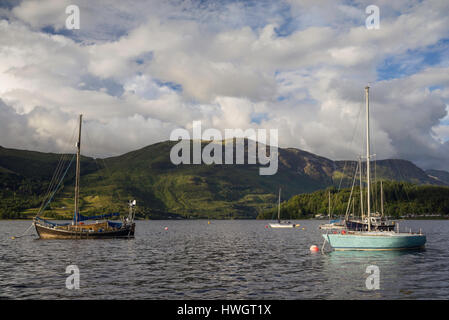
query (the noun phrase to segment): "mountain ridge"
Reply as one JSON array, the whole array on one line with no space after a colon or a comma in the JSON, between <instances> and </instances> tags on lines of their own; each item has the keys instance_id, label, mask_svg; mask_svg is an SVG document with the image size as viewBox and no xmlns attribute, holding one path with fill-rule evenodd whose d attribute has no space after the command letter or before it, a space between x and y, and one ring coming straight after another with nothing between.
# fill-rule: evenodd
<instances>
[{"instance_id":1,"label":"mountain ridge","mask_svg":"<svg viewBox=\"0 0 449 320\"><path fill-rule=\"evenodd\" d=\"M135 197L139 204L139 216L150 218L185 217L208 218L255 218L260 212L276 205L278 188L282 187L283 200L298 194L312 192L332 186L346 187L351 183L357 161L341 160L336 161L296 148L279 148L279 161L278 172L272 176L259 176L259 164L248 164L230 165L226 164L174 165L170 160L170 150L178 141L163 141L117 156L98 159L82 156L81 173L81 210L88 213L108 212L115 209L126 210L126 201ZM0 147L0 184L3 188L0 199L11 199L12 195L11 191L32 184L34 192L32 196L36 201L20 207L20 215L30 214L30 208L36 206L39 190L45 188L62 154L44 153ZM418 184L449 185L448 181L431 176L408 160L394 159L376 160L373 167L379 179L411 182ZM73 211L71 202L64 199L72 197L74 171L72 166L65 181L60 195L56 197L50 213L57 217L69 216ZM245 145L245 164L247 159L248 141L244 141ZM18 196L32 198L30 193L25 192ZM443 171L438 174L443 177L448 172ZM17 176L11 180L11 175Z\"/></svg>"}]
</instances>

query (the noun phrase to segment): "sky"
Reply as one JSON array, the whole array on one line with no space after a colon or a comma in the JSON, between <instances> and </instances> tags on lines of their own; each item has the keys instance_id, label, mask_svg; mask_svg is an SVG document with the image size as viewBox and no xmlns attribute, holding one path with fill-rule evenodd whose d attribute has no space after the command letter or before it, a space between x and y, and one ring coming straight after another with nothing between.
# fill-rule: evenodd
<instances>
[{"instance_id":1,"label":"sky","mask_svg":"<svg viewBox=\"0 0 449 320\"><path fill-rule=\"evenodd\" d=\"M336 160L355 159L364 152L365 85L370 85L372 151L377 159L398 158L410 160L422 168L449 170L449 1L379 0L340 1L330 0L239 1L195 0L136 1L2 0L0 4L0 146L48 152L73 152L78 113L83 113L83 153L95 157L119 155L157 142L169 140L171 132L179 127L191 130L193 121L202 121L202 129L278 129L279 147L294 147ZM66 29L66 7L75 4L80 9L80 29ZM379 29L367 29L365 21L369 15L365 11L370 4L379 7Z\"/></svg>"}]
</instances>

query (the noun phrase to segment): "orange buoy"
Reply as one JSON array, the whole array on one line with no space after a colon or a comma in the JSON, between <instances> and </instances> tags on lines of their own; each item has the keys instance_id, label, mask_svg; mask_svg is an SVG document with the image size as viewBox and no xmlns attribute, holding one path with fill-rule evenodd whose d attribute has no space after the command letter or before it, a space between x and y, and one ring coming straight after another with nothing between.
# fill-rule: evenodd
<instances>
[{"instance_id":1,"label":"orange buoy","mask_svg":"<svg viewBox=\"0 0 449 320\"><path fill-rule=\"evenodd\" d=\"M318 252L319 250L319 249L316 245L312 245L310 248L310 251L313 252Z\"/></svg>"},{"instance_id":2,"label":"orange buoy","mask_svg":"<svg viewBox=\"0 0 449 320\"><path fill-rule=\"evenodd\" d=\"M345 229L344 231L343 229L341 232L342 235L345 235L346 233Z\"/></svg>"}]
</instances>

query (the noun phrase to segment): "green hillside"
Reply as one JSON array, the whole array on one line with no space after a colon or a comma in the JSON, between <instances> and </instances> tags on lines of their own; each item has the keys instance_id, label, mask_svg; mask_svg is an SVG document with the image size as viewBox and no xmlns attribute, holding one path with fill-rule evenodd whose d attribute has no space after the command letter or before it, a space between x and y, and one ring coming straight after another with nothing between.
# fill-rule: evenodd
<instances>
[{"instance_id":1,"label":"green hillside","mask_svg":"<svg viewBox=\"0 0 449 320\"><path fill-rule=\"evenodd\" d=\"M277 174L270 176L259 176L259 165L173 165L169 157L171 148L176 142L165 141L115 157L103 159L82 158L81 171L81 209L83 214L95 214L120 211L125 213L128 199L138 199L138 218L183 218L187 217L208 218L254 218L276 206L278 189L282 186L282 198L287 199L301 193L308 193L331 186L349 187L353 175L356 163L352 161L334 161L295 148L279 149L279 168ZM0 215L4 218L32 217L36 212L62 155L2 148L0 146ZM442 181L431 178L423 171L407 160L384 160L376 162L376 172L379 179L405 181L420 184L435 184L443 185ZM69 171L61 187L45 214L48 218L70 218L73 213L74 165ZM66 167L72 155L66 155L63 162Z\"/></svg>"},{"instance_id":2,"label":"green hillside","mask_svg":"<svg viewBox=\"0 0 449 320\"><path fill-rule=\"evenodd\" d=\"M25 177L30 177L44 180L50 180L55 171L57 165L60 160L69 161L73 155L68 154L64 155L52 153L45 153L33 151L10 149L4 148L0 146L0 173L13 173ZM96 171L97 169L94 159L83 156L81 160L84 174ZM69 173L73 176L75 172L73 168Z\"/></svg>"},{"instance_id":3,"label":"green hillside","mask_svg":"<svg viewBox=\"0 0 449 320\"><path fill-rule=\"evenodd\" d=\"M171 148L176 142L162 142L118 157L105 159L106 168L86 177L92 180L97 177L98 185L105 186L113 186L122 199L135 198L139 201L142 214L150 214L154 211L174 213L184 217L249 218L254 218L260 211L272 206L279 185L285 186L286 195L291 196L297 193L308 192L324 187L327 183L304 174L298 174L292 175L292 169L281 164L278 173L272 176L259 176L259 165L182 165L176 166L171 163L169 156ZM105 177L102 182L100 176Z\"/></svg>"}]
</instances>

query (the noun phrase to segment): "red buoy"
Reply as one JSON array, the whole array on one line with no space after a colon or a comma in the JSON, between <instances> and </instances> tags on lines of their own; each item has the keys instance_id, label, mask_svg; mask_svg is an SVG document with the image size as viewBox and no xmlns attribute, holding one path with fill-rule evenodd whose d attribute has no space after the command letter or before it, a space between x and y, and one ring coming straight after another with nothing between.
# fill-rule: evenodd
<instances>
[{"instance_id":1,"label":"red buoy","mask_svg":"<svg viewBox=\"0 0 449 320\"><path fill-rule=\"evenodd\" d=\"M343 229L341 232L342 235L345 235L346 233L345 229L344 231Z\"/></svg>"},{"instance_id":2,"label":"red buoy","mask_svg":"<svg viewBox=\"0 0 449 320\"><path fill-rule=\"evenodd\" d=\"M312 245L310 248L310 251L313 252L318 252L319 250L319 249L316 245Z\"/></svg>"}]
</instances>

